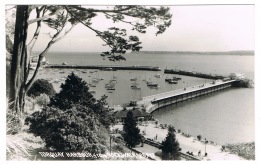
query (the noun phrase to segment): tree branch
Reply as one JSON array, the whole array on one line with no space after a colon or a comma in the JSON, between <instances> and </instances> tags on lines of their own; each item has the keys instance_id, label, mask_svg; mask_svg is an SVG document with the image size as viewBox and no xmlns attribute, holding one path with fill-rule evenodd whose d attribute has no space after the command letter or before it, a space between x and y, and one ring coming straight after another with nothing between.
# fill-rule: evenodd
<instances>
[{"instance_id":1,"label":"tree branch","mask_svg":"<svg viewBox=\"0 0 260 164\"><path fill-rule=\"evenodd\" d=\"M54 40L53 39L53 43L55 43L59 41L65 37L72 29L74 26L75 28L75 25L71 25L73 26L67 31L66 31L64 35Z\"/></svg>"},{"instance_id":2,"label":"tree branch","mask_svg":"<svg viewBox=\"0 0 260 164\"><path fill-rule=\"evenodd\" d=\"M102 32L97 30L86 24L82 21L68 9L67 6L64 6L68 13L69 13L73 16L82 24L88 28L96 33L97 35L98 36L106 43L110 46L108 47L114 48L112 46L108 44L108 42L105 38L101 37Z\"/></svg>"},{"instance_id":3,"label":"tree branch","mask_svg":"<svg viewBox=\"0 0 260 164\"><path fill-rule=\"evenodd\" d=\"M134 26L135 25L131 22L125 21L121 19L117 19L120 21L124 23L127 23ZM105 12L103 12L105 15L115 18L114 16L109 14Z\"/></svg>"},{"instance_id":4,"label":"tree branch","mask_svg":"<svg viewBox=\"0 0 260 164\"><path fill-rule=\"evenodd\" d=\"M29 43L28 45L29 47L31 43L33 45L31 46L29 51L31 51L39 35L41 27L41 21L39 21L41 20L37 21L37 25L34 35L32 39ZM37 13L36 18L39 18L40 16L41 9L40 11L37 7L36 10L36 15Z\"/></svg>"},{"instance_id":5,"label":"tree branch","mask_svg":"<svg viewBox=\"0 0 260 164\"><path fill-rule=\"evenodd\" d=\"M75 25L71 25L73 26L67 31L66 31L64 35L58 38L58 37L64 28L66 24L66 22L65 22L60 30L58 30L56 34L52 37L51 41L50 41L45 49L39 56L39 57L36 68L33 75L29 81L25 86L25 90L27 91L30 87L34 81L35 78L40 68L41 64L42 61L45 56L45 55L53 44L57 42L63 38L64 38L64 36L68 34L72 29ZM66 15L66 19L67 21L67 17Z\"/></svg>"},{"instance_id":6,"label":"tree branch","mask_svg":"<svg viewBox=\"0 0 260 164\"><path fill-rule=\"evenodd\" d=\"M29 25L36 22L49 18L54 15L58 13L61 9L58 9L56 12L48 14L49 15L42 16L42 17L30 20L28 20L28 23Z\"/></svg>"},{"instance_id":7,"label":"tree branch","mask_svg":"<svg viewBox=\"0 0 260 164\"><path fill-rule=\"evenodd\" d=\"M94 12L108 12L117 13L121 13L122 11L126 11L135 7L136 6L128 6L127 8L119 10L101 10L93 9L89 9L82 7L73 5L69 5L69 7L75 8L75 9L83 11Z\"/></svg>"}]
</instances>

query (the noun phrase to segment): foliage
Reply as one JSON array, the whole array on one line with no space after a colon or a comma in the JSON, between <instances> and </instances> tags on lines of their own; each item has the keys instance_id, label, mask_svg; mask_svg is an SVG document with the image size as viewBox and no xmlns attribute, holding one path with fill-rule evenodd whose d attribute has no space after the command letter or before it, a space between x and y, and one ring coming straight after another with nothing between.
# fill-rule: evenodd
<instances>
[{"instance_id":1,"label":"foliage","mask_svg":"<svg viewBox=\"0 0 260 164\"><path fill-rule=\"evenodd\" d=\"M64 83L61 84L61 91L51 98L50 102L50 106L53 106L64 110L72 108L74 104L79 104L90 107L94 105L95 101L96 101L92 94L88 92L90 90L89 89L86 82L72 72L67 78Z\"/></svg>"},{"instance_id":2,"label":"foliage","mask_svg":"<svg viewBox=\"0 0 260 164\"><path fill-rule=\"evenodd\" d=\"M57 151L81 151L85 150L93 154L104 153L106 148L105 142L101 135L100 126L101 126L91 109L80 105L74 107L65 111L57 108L51 107L47 107L40 111L33 113L30 117L26 118L26 124L29 125L29 133L32 133L36 136L40 136L45 143L47 149L53 149Z\"/></svg>"},{"instance_id":3,"label":"foliage","mask_svg":"<svg viewBox=\"0 0 260 164\"><path fill-rule=\"evenodd\" d=\"M40 106L47 106L45 105L49 104L50 100L49 96L45 94L40 94L39 96L35 97L35 102Z\"/></svg>"},{"instance_id":4,"label":"foliage","mask_svg":"<svg viewBox=\"0 0 260 164\"><path fill-rule=\"evenodd\" d=\"M49 96L50 97L51 97L56 93L53 87L53 85L46 80L44 79L37 79L32 85L29 90L28 89L27 95L31 97L36 97L42 95L40 94L45 94Z\"/></svg>"},{"instance_id":5,"label":"foliage","mask_svg":"<svg viewBox=\"0 0 260 164\"><path fill-rule=\"evenodd\" d=\"M22 121L20 117L16 114L12 113L9 111L7 111L6 116L6 134L9 135L7 134L12 134L12 135L16 134L20 132L22 128Z\"/></svg>"},{"instance_id":6,"label":"foliage","mask_svg":"<svg viewBox=\"0 0 260 164\"><path fill-rule=\"evenodd\" d=\"M23 107L25 94L33 83L41 65L43 59L50 48L56 43L62 39L78 24L82 24L87 28L92 31L103 41L105 46L109 46L110 50L101 54L103 56L108 56L111 61L124 60L126 59L120 54L124 54L127 50L138 51L142 48L138 36L127 36L127 30L114 27L108 27L108 30L101 31L92 27L92 22L93 18L101 16L103 14L107 19L111 19L114 23L119 22L127 24L135 31L142 33L146 33L146 29L151 25L157 29L156 35L163 33L171 24L171 15L168 7L163 7L129 6L109 6L105 9L96 9L93 7L78 5L18 5L16 8L16 15L15 24L7 23L6 28L10 25L15 26L14 36L14 43L10 74L10 82L8 86L10 101L14 102L12 109L17 112L24 112ZM43 23L49 27L50 31L48 32L50 39L46 44L45 49L37 54L38 58L38 63L30 79L29 77L29 60L31 57L34 46L40 36L41 28ZM30 25L35 23L36 27L32 38L27 38L27 32Z\"/></svg>"},{"instance_id":7,"label":"foliage","mask_svg":"<svg viewBox=\"0 0 260 164\"><path fill-rule=\"evenodd\" d=\"M110 51L104 52L100 55L104 56L108 56L113 61L122 60L126 59L120 54L124 54L128 50L135 51L139 51L142 47L140 46L141 42L137 36L127 36L127 32L126 29L122 29L115 27L108 28L108 30L102 31L95 29L91 27L91 19L95 17L100 13L104 14L107 19L111 19L115 23L121 22L130 25L134 31L141 33L146 33L146 29L150 26L154 26L157 30L156 35L161 34L171 25L171 18L172 16L169 12L169 8L165 7L155 7L133 6L135 5L127 6L113 6L109 7L105 10L101 10L89 8L86 6L73 6L65 6L65 8L70 15L70 22L75 23L81 23L93 31L105 42L105 46L109 46L111 49ZM129 21L129 17L136 18L132 21Z\"/></svg>"},{"instance_id":8,"label":"foliage","mask_svg":"<svg viewBox=\"0 0 260 164\"><path fill-rule=\"evenodd\" d=\"M114 153L115 152L124 153L125 152L124 149L123 145L117 144L112 147Z\"/></svg>"},{"instance_id":9,"label":"foliage","mask_svg":"<svg viewBox=\"0 0 260 164\"><path fill-rule=\"evenodd\" d=\"M255 152L256 154L255 147L255 142L248 142L250 143L245 143L231 144L225 145L225 147L227 150L227 151L232 153L233 154L237 154L239 156L245 158L243 159L251 160L255 160Z\"/></svg>"},{"instance_id":10,"label":"foliage","mask_svg":"<svg viewBox=\"0 0 260 164\"><path fill-rule=\"evenodd\" d=\"M176 138L175 133L174 135L175 129L173 127L169 126L168 131L167 137L166 137L164 141L163 140L160 148L162 150L162 154L161 158L164 160L179 160L180 158L179 150L180 151L179 143Z\"/></svg>"},{"instance_id":11,"label":"foliage","mask_svg":"<svg viewBox=\"0 0 260 164\"><path fill-rule=\"evenodd\" d=\"M66 79L64 85L62 82L61 87L61 91L51 98L49 106L51 106L64 110L72 108L75 104L81 105L87 107L95 113L100 122L101 123L107 128L109 128L109 125L114 122L114 119L107 108L103 106L107 104L106 101L107 96L102 96L100 100L96 100L90 92L86 82L72 72Z\"/></svg>"},{"instance_id":12,"label":"foliage","mask_svg":"<svg viewBox=\"0 0 260 164\"><path fill-rule=\"evenodd\" d=\"M140 130L137 126L137 124L136 120L133 115L133 112L131 111L130 110L127 114L127 116L125 120L124 121L124 127L123 125L124 135L123 133L124 140L126 143L128 147L132 148L139 144L141 140Z\"/></svg>"},{"instance_id":13,"label":"foliage","mask_svg":"<svg viewBox=\"0 0 260 164\"><path fill-rule=\"evenodd\" d=\"M24 120L22 115L22 117L17 115L16 113L12 113L10 109L9 110L10 104L7 105L6 116L7 116L6 121L6 160L33 160L35 156L34 154L37 154L38 149L43 147L42 139L41 141L40 138L35 137L25 132L25 128L27 128L23 126ZM28 101L27 99L26 104Z\"/></svg>"},{"instance_id":14,"label":"foliage","mask_svg":"<svg viewBox=\"0 0 260 164\"><path fill-rule=\"evenodd\" d=\"M202 137L203 136L199 135L197 137L198 141L200 141Z\"/></svg>"},{"instance_id":15,"label":"foliage","mask_svg":"<svg viewBox=\"0 0 260 164\"><path fill-rule=\"evenodd\" d=\"M38 137L35 137L31 134L29 134L25 132L21 132L14 135L6 135L6 160L13 160L17 161L26 160L35 160L37 155L39 151L45 151L47 150L43 150L44 146L44 144L42 140Z\"/></svg>"},{"instance_id":16,"label":"foliage","mask_svg":"<svg viewBox=\"0 0 260 164\"><path fill-rule=\"evenodd\" d=\"M47 149L53 149L56 151L86 151L93 154L98 154L106 152L106 144L107 136L106 138L107 130L104 128L108 128L112 121L112 117L109 113L108 109L104 108L106 101L106 96L104 96L99 100L94 99L92 94L88 92L88 87L86 82L72 72L66 79L64 84L61 84L61 91L51 98L50 103L41 110L34 113L26 119L26 124L29 125L29 132L34 134L36 136L40 136L45 143Z\"/></svg>"}]
</instances>

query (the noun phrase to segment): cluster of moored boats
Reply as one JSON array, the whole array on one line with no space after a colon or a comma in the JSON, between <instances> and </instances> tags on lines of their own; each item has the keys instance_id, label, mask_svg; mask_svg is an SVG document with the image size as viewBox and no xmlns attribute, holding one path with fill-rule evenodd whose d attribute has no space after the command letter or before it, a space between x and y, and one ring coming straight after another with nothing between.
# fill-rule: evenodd
<instances>
[{"instance_id":1,"label":"cluster of moored boats","mask_svg":"<svg viewBox=\"0 0 260 164\"><path fill-rule=\"evenodd\" d=\"M92 88L96 87L99 82L100 81L105 79L103 79L98 77L98 76L94 78L91 74L96 73L98 73L98 70L90 71L80 70L76 69L75 71L86 74L89 73L90 73L88 77L89 77L88 87L90 88L89 92L93 94L97 92ZM114 76L114 73L112 79L105 83L105 89L109 92L107 93L112 93L112 92L117 89L115 87L117 83L117 77ZM156 89L160 88L159 84L155 82L151 81L151 79L147 80L145 79L143 80L150 89ZM141 88L138 81L139 78L135 77L136 78L131 78L130 81L132 81L131 85L131 89L140 90ZM172 78L166 77L164 81L170 84L177 84L180 79L181 81L181 78L179 77L170 77ZM67 78L65 76L61 76L63 77L59 79L55 79L49 78L48 80L53 82L54 83L59 83ZM162 78L160 74L155 74L154 77L158 78ZM63 74L66 72L62 70L58 73ZM77 74L76 72L75 74Z\"/></svg>"},{"instance_id":2,"label":"cluster of moored boats","mask_svg":"<svg viewBox=\"0 0 260 164\"><path fill-rule=\"evenodd\" d=\"M168 82L170 84L178 84L178 81L182 79L179 77L170 77L172 78L166 77L165 80L165 82ZM159 84L151 81L147 81L146 79L142 81L145 81L148 87L152 89L158 89L160 87ZM134 81L135 82L131 84L131 88L134 89L142 89L139 87L139 83L137 82L137 78L133 78L131 79L130 80L130 81ZM155 74L157 75L153 75L157 78L161 78L161 75L159 74Z\"/></svg>"},{"instance_id":3,"label":"cluster of moored boats","mask_svg":"<svg viewBox=\"0 0 260 164\"><path fill-rule=\"evenodd\" d=\"M165 82L168 82L170 84L177 84L180 79L181 81L181 78L179 77L174 77L170 78L166 77L165 80Z\"/></svg>"}]
</instances>

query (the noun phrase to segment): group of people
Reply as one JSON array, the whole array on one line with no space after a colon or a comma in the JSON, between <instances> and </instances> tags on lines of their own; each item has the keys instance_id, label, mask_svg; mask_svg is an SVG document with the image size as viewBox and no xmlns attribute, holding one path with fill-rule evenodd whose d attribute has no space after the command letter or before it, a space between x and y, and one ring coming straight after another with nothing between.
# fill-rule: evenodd
<instances>
[{"instance_id":1,"label":"group of people","mask_svg":"<svg viewBox=\"0 0 260 164\"><path fill-rule=\"evenodd\" d=\"M186 151L188 152L185 152L189 155L194 156L193 152ZM200 158L201 154L201 151L199 150L198 155ZM206 151L204 156L206 157L207 155Z\"/></svg>"}]
</instances>

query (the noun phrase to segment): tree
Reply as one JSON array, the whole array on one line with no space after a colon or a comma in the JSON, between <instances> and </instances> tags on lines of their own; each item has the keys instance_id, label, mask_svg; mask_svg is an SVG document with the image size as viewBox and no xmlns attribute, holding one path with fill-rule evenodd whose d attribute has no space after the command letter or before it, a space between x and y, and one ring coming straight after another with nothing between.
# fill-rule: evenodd
<instances>
[{"instance_id":1,"label":"tree","mask_svg":"<svg viewBox=\"0 0 260 164\"><path fill-rule=\"evenodd\" d=\"M51 98L50 105L64 110L72 108L74 104L80 104L84 106L92 107L96 101L96 100L90 92L86 82L72 72L67 78L64 83L61 84L61 91Z\"/></svg>"},{"instance_id":2,"label":"tree","mask_svg":"<svg viewBox=\"0 0 260 164\"><path fill-rule=\"evenodd\" d=\"M28 89L27 95L31 97L36 97L42 95L40 94L45 94L49 96L50 97L51 97L56 93L51 82L50 84L47 80L43 79L37 79L32 85L29 90Z\"/></svg>"},{"instance_id":3,"label":"tree","mask_svg":"<svg viewBox=\"0 0 260 164\"><path fill-rule=\"evenodd\" d=\"M137 36L127 36L127 32L125 29L121 29L114 27L109 28L105 31L100 31L91 27L91 20L101 14L105 15L107 19L111 19L114 23L119 22L128 24L133 27L132 29L140 33L145 33L148 26L155 26L158 30L155 35L162 34L170 25L172 16L169 12L169 8L163 7L158 8L154 7L134 6L113 6L106 9L100 9L90 8L86 6L74 5L55 5L57 6L49 5L36 6L32 5L18 5L16 8L16 15L13 52L12 57L11 64L9 92L9 99L12 103L11 109L18 113L23 112L24 104L24 100L26 93L32 84L36 76L41 65L41 63L46 54L53 44L65 37L76 25L80 23L95 33L104 41L106 46L109 46L111 50L103 53L100 55L109 57L113 61L126 59L120 54L124 54L126 50L139 51L142 47L140 46L141 42ZM31 53L40 33L42 23L44 23L54 30L50 33L50 41L46 44L46 48L38 54L38 62L32 77L28 80ZM35 23L37 24L34 34L30 41L27 43L27 30L29 25ZM31 16L34 10L36 13L36 17L30 21L28 16ZM129 17L134 18L134 21L126 21Z\"/></svg>"},{"instance_id":4,"label":"tree","mask_svg":"<svg viewBox=\"0 0 260 164\"><path fill-rule=\"evenodd\" d=\"M165 160L179 160L180 156L179 151L181 150L179 146L179 144L174 133L175 131L175 129L171 126L168 128L168 132L167 136L164 141L163 140L160 148L162 151L162 159Z\"/></svg>"},{"instance_id":5,"label":"tree","mask_svg":"<svg viewBox=\"0 0 260 164\"><path fill-rule=\"evenodd\" d=\"M124 132L123 138L124 136L124 140L129 148L132 148L139 144L141 140L142 139L140 134L140 130L137 126L137 124L136 120L133 115L133 113L134 112L131 111L127 112L127 115L125 121L124 119L124 124L123 128Z\"/></svg>"},{"instance_id":6,"label":"tree","mask_svg":"<svg viewBox=\"0 0 260 164\"><path fill-rule=\"evenodd\" d=\"M85 107L92 111L96 115L100 122L101 123L107 128L109 128L109 127L114 120L112 116L109 112L110 111L103 106L107 104L106 101L107 96L102 96L100 100L96 100L90 92L86 82L81 78L76 75L72 72L66 79L64 85L62 82L60 92L51 97L49 106L53 107L58 108L65 111L65 110L70 109L74 106L76 105L80 105Z\"/></svg>"}]
</instances>

